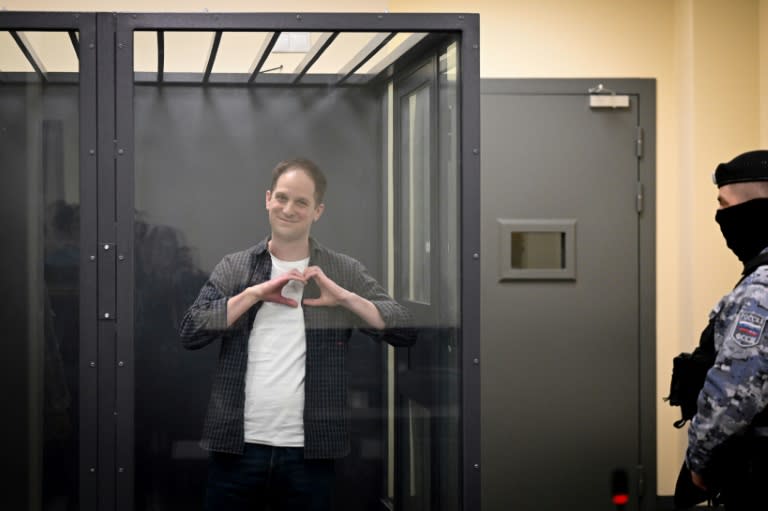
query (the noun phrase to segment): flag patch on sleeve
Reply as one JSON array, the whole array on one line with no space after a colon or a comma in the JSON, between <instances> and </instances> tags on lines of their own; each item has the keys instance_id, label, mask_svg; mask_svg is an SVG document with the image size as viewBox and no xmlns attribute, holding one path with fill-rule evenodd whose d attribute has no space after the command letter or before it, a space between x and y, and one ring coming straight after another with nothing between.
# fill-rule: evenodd
<instances>
[{"instance_id":1,"label":"flag patch on sleeve","mask_svg":"<svg viewBox=\"0 0 768 511\"><path fill-rule=\"evenodd\" d=\"M753 303L747 303L739 313L733 332L733 337L737 344L742 347L747 348L755 346L760 342L766 323L767 318L766 311L762 311Z\"/></svg>"}]
</instances>

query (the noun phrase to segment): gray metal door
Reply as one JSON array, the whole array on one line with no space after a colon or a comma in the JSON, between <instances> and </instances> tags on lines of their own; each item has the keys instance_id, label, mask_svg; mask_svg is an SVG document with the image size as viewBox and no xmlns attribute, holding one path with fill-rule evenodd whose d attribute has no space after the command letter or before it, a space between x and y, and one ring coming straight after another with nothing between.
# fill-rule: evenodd
<instances>
[{"instance_id":1,"label":"gray metal door","mask_svg":"<svg viewBox=\"0 0 768 511\"><path fill-rule=\"evenodd\" d=\"M643 422L654 416L641 407L644 390L654 385L640 359L647 350L641 335L641 286L641 221L644 207L639 173L641 153L639 94L626 94L629 106L617 108L591 107L586 81L495 81L484 82L481 100L482 130L482 291L483 509L611 511L611 474L616 469L626 470L630 478L628 510L640 509Z\"/></svg>"}]
</instances>

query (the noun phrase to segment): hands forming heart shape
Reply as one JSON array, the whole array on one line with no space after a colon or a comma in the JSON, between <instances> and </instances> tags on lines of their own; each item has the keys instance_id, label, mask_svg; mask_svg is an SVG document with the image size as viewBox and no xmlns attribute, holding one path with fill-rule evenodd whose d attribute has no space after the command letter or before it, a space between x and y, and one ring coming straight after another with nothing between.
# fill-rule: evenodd
<instances>
[{"instance_id":1,"label":"hands forming heart shape","mask_svg":"<svg viewBox=\"0 0 768 511\"><path fill-rule=\"evenodd\" d=\"M259 300L282 304L294 307L298 307L298 302L291 298L284 296L283 291L292 282L297 282L306 285L313 280L319 289L319 296L314 298L307 298L303 300L303 304L309 306L335 306L340 304L349 296L350 292L341 287L325 275L321 268L317 266L312 266L305 269L303 273L298 270L294 269L264 283L252 287Z\"/></svg>"}]
</instances>

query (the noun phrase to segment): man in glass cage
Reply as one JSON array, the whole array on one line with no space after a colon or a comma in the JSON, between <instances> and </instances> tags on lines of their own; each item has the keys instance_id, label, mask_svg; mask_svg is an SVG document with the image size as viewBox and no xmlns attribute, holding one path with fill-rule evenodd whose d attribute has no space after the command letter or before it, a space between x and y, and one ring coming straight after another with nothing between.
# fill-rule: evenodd
<instances>
[{"instance_id":1,"label":"man in glass cage","mask_svg":"<svg viewBox=\"0 0 768 511\"><path fill-rule=\"evenodd\" d=\"M249 249L224 256L184 317L180 330L183 346L196 350L218 340L220 351L202 437L202 447L211 451L205 505L207 511L269 508L275 510L330 510L334 477L334 459L346 456L351 446L346 381L346 354L348 341L354 328L396 346L407 346L415 341L410 312L391 298L359 261L325 247L309 236L313 224L323 216L326 179L317 164L302 158L280 162L273 170L271 186L265 195L271 234Z\"/></svg>"}]
</instances>

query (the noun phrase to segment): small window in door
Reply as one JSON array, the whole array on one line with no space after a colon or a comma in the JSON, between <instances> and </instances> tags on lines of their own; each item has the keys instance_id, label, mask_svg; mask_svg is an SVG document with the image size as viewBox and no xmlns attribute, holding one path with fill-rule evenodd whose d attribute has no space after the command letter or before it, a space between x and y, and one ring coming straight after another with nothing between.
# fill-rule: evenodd
<instances>
[{"instance_id":1,"label":"small window in door","mask_svg":"<svg viewBox=\"0 0 768 511\"><path fill-rule=\"evenodd\" d=\"M566 236L564 232L510 232L510 250L511 258L509 262L512 269L565 269L565 242Z\"/></svg>"},{"instance_id":2,"label":"small window in door","mask_svg":"<svg viewBox=\"0 0 768 511\"><path fill-rule=\"evenodd\" d=\"M575 280L575 220L520 220L498 219L499 280L537 279L552 280Z\"/></svg>"}]
</instances>

